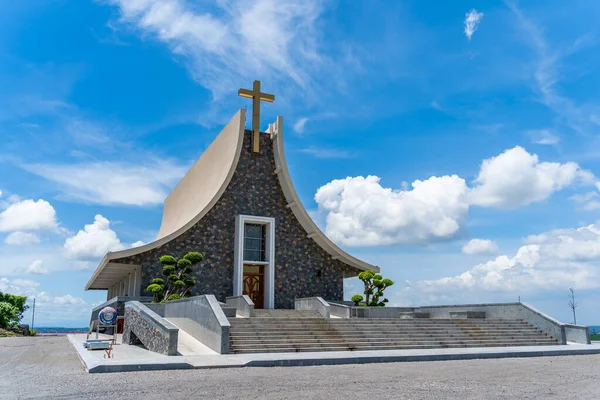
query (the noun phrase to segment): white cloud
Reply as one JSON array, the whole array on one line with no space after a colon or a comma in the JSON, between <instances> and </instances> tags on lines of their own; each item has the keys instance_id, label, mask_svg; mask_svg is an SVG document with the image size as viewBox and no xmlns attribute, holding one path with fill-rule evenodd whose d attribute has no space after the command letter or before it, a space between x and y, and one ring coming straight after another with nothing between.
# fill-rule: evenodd
<instances>
[{"instance_id":1,"label":"white cloud","mask_svg":"<svg viewBox=\"0 0 600 400\"><path fill-rule=\"evenodd\" d=\"M0 213L0 232L23 231L58 231L58 226L56 219L56 213L53 207L47 201L40 199L36 201L30 199L15 202L9 205L5 210Z\"/></svg>"},{"instance_id":2,"label":"white cloud","mask_svg":"<svg viewBox=\"0 0 600 400\"><path fill-rule=\"evenodd\" d=\"M319 188L315 197L320 209L328 212L326 233L333 240L344 245L359 246L397 243L424 242L439 239L446 239L454 235L459 231L462 221L467 218L468 206L464 199L467 188L464 180L455 175L450 176L432 177L424 181L417 180L412 183L412 190L395 190L383 187L379 184L380 178L375 176L347 178L333 181Z\"/></svg>"},{"instance_id":3,"label":"white cloud","mask_svg":"<svg viewBox=\"0 0 600 400\"><path fill-rule=\"evenodd\" d=\"M25 279L13 279L12 282L13 285L22 287L27 288L32 288L36 287L40 285L39 282L34 281Z\"/></svg>"},{"instance_id":4,"label":"white cloud","mask_svg":"<svg viewBox=\"0 0 600 400\"><path fill-rule=\"evenodd\" d=\"M493 254L498 251L498 246L494 241L486 239L471 239L467 244L462 247L462 253L468 255L474 255Z\"/></svg>"},{"instance_id":5,"label":"white cloud","mask_svg":"<svg viewBox=\"0 0 600 400\"><path fill-rule=\"evenodd\" d=\"M25 268L22 272L26 274L30 274L43 275L49 274L49 270L44 266L41 260L35 260Z\"/></svg>"},{"instance_id":6,"label":"white cloud","mask_svg":"<svg viewBox=\"0 0 600 400\"><path fill-rule=\"evenodd\" d=\"M472 36L477 29L480 22L484 15L485 14L481 13L474 9L465 14L466 17L464 23L464 32L469 41L472 37Z\"/></svg>"},{"instance_id":7,"label":"white cloud","mask_svg":"<svg viewBox=\"0 0 600 400\"><path fill-rule=\"evenodd\" d=\"M35 288L39 286L39 282L29 280L21 279L10 279L3 277L0 280L0 291L6 293L22 296L30 296L36 292Z\"/></svg>"},{"instance_id":8,"label":"white cloud","mask_svg":"<svg viewBox=\"0 0 600 400\"><path fill-rule=\"evenodd\" d=\"M589 211L600 209L600 194L597 192L588 192L581 195L574 195L568 198L578 204L582 210Z\"/></svg>"},{"instance_id":9,"label":"white cloud","mask_svg":"<svg viewBox=\"0 0 600 400\"><path fill-rule=\"evenodd\" d=\"M167 161L157 160L151 164L137 165L111 162L84 164L64 165L40 164L23 166L26 170L56 183L65 197L87 203L109 205L121 204L142 206L162 203L167 195L169 189L177 183L185 173L188 167L171 164Z\"/></svg>"},{"instance_id":10,"label":"white cloud","mask_svg":"<svg viewBox=\"0 0 600 400\"><path fill-rule=\"evenodd\" d=\"M188 68L196 80L212 91L215 96L230 92L242 82L250 82L258 76L274 79L291 80L304 88L311 80L308 69L314 69L321 59L316 50L314 24L320 13L320 2L315 0L301 1L290 0L284 2L273 0L216 2L217 9L210 9L205 5L182 0L108 0L119 8L122 22L132 24L143 34L152 36L168 45L173 53L184 58L188 64Z\"/></svg>"},{"instance_id":11,"label":"white cloud","mask_svg":"<svg viewBox=\"0 0 600 400\"><path fill-rule=\"evenodd\" d=\"M579 133L587 135L591 131L597 131L597 124L593 118L598 109L597 104L578 104L572 99L561 94L557 87L563 76L573 77L573 73L564 73L559 70L562 59L569 57L593 42L588 39L591 35L578 38L570 48L553 48L544 35L544 29L536 25L532 20L528 19L515 2L507 1L507 5L515 15L522 38L532 49L534 56L533 64L534 68L531 72L531 78L535 85L535 90L539 96L540 101L557 115L559 122Z\"/></svg>"},{"instance_id":12,"label":"white cloud","mask_svg":"<svg viewBox=\"0 0 600 400\"><path fill-rule=\"evenodd\" d=\"M300 152L308 154L313 156L317 158L325 159L344 158L351 158L353 157L351 153L345 150L327 148L315 147L304 148L299 150Z\"/></svg>"},{"instance_id":13,"label":"white cloud","mask_svg":"<svg viewBox=\"0 0 600 400\"><path fill-rule=\"evenodd\" d=\"M35 233L16 231L11 233L6 237L4 242L9 245L22 245L35 244L40 243L40 239Z\"/></svg>"},{"instance_id":14,"label":"white cloud","mask_svg":"<svg viewBox=\"0 0 600 400\"><path fill-rule=\"evenodd\" d=\"M480 299L486 292L497 293L497 297L503 293L515 294L537 294L545 292L555 292L572 286L582 290L600 288L600 222L576 229L561 229L527 237L524 246L520 247L514 256L501 255L485 263L480 264L458 275L434 280L425 280L407 284L408 288L401 293L408 297L416 296L423 302L437 301L441 298L448 301L456 301L460 299Z\"/></svg>"},{"instance_id":15,"label":"white cloud","mask_svg":"<svg viewBox=\"0 0 600 400\"><path fill-rule=\"evenodd\" d=\"M529 153L521 147L517 147L507 150L499 155L483 161L480 171L475 181L475 185L470 194L470 203L476 205L501 208L514 208L545 200L554 192L565 188L577 182L593 185L595 178L591 172L582 169L574 162L561 163L545 162L540 162L537 155Z\"/></svg>"},{"instance_id":16,"label":"white cloud","mask_svg":"<svg viewBox=\"0 0 600 400\"><path fill-rule=\"evenodd\" d=\"M84 304L84 302L81 298L77 298L69 294L65 294L67 295L59 296L54 298L53 303L57 305L71 305Z\"/></svg>"},{"instance_id":17,"label":"white cloud","mask_svg":"<svg viewBox=\"0 0 600 400\"><path fill-rule=\"evenodd\" d=\"M304 117L303 118L299 118L293 126L294 131L298 133L303 133L304 131L305 126L308 120L308 118Z\"/></svg>"},{"instance_id":18,"label":"white cloud","mask_svg":"<svg viewBox=\"0 0 600 400\"><path fill-rule=\"evenodd\" d=\"M141 241L137 241L131 244L131 248L143 246L145 244L147 244L145 242Z\"/></svg>"},{"instance_id":19,"label":"white cloud","mask_svg":"<svg viewBox=\"0 0 600 400\"><path fill-rule=\"evenodd\" d=\"M10 279L2 277L0 280L0 291L7 293L28 297L28 302L31 306L34 297L36 301L36 314L35 316L36 326L53 325L63 323L58 321L73 321L69 323L82 323L85 325L89 319L89 314L90 310L93 305L87 303L82 299L69 294L58 296L54 296L44 291L39 290L39 283L34 281L19 279ZM30 319L28 315L25 319ZM27 313L31 313L30 309Z\"/></svg>"},{"instance_id":20,"label":"white cloud","mask_svg":"<svg viewBox=\"0 0 600 400\"><path fill-rule=\"evenodd\" d=\"M68 256L72 258L83 260L102 257L108 252L125 249L123 245L118 238L116 233L110 229L110 221L101 215L96 215L94 223L85 225L83 230L81 230L75 235L66 239L64 247Z\"/></svg>"},{"instance_id":21,"label":"white cloud","mask_svg":"<svg viewBox=\"0 0 600 400\"><path fill-rule=\"evenodd\" d=\"M532 142L537 144L548 145L552 145L556 144L560 142L560 137L559 137L546 129L539 130L533 130L527 131L527 135L530 137Z\"/></svg>"},{"instance_id":22,"label":"white cloud","mask_svg":"<svg viewBox=\"0 0 600 400\"><path fill-rule=\"evenodd\" d=\"M404 185L398 189L381 187L378 176L354 177L331 181L317 190L315 198L321 212L326 213L326 233L333 240L343 245L356 246L366 246L399 243L422 243L453 238L458 234L467 218L469 207L475 205L485 207L514 208L545 200L554 192L576 184L593 185L596 179L592 173L582 169L574 162L563 163L539 162L537 155L530 154L521 147L516 147L484 161L472 188L467 187L465 180L455 175L413 181L411 189Z\"/></svg>"}]
</instances>

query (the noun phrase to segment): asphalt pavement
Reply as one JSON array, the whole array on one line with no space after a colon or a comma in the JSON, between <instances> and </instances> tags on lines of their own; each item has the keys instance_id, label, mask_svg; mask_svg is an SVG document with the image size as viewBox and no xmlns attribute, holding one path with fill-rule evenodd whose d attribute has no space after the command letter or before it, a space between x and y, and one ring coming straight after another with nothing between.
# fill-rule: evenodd
<instances>
[{"instance_id":1,"label":"asphalt pavement","mask_svg":"<svg viewBox=\"0 0 600 400\"><path fill-rule=\"evenodd\" d=\"M0 338L0 399L187 399L378 399L536 399L549 398L582 399L597 398L600 391L600 355L453 361L298 367L249 368L89 374L85 372L75 352L66 337L36 337L32 338Z\"/></svg>"}]
</instances>

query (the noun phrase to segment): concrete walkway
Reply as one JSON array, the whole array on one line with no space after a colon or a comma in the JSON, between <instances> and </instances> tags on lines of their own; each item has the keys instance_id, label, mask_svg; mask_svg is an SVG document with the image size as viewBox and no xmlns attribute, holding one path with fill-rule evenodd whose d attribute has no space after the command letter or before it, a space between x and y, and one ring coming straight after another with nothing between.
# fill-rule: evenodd
<instances>
[{"instance_id":1,"label":"concrete walkway","mask_svg":"<svg viewBox=\"0 0 600 400\"><path fill-rule=\"evenodd\" d=\"M161 370L204 368L227 368L257 366L263 367L282 366L307 366L397 362L458 360L501 358L556 356L600 354L600 344L585 345L573 344L558 346L536 346L434 349L339 352L264 353L259 354L211 355L189 355L167 356L148 351L140 347L121 344L115 345L112 359L106 359L104 351L90 351L82 347L87 335L77 334L68 336L86 370L91 373Z\"/></svg>"}]
</instances>

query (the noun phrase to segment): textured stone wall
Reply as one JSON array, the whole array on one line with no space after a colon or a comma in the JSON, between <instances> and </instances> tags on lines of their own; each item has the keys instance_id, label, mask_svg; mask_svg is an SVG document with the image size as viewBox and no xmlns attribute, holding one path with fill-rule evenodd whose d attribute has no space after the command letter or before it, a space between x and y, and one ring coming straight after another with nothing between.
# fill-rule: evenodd
<instances>
[{"instance_id":1,"label":"textured stone wall","mask_svg":"<svg viewBox=\"0 0 600 400\"><path fill-rule=\"evenodd\" d=\"M122 340L123 343L133 345L141 342L148 350L162 354L169 355L177 355L178 330L175 326L164 319L154 312L138 302L128 302L125 306L124 328Z\"/></svg>"},{"instance_id":2,"label":"textured stone wall","mask_svg":"<svg viewBox=\"0 0 600 400\"><path fill-rule=\"evenodd\" d=\"M171 254L179 258L189 251L201 251L206 257L193 276L198 281L193 294L213 294L222 302L233 293L234 247L235 217L240 214L269 217L275 218L275 308L294 308L294 298L318 296L334 300L343 300L343 277L356 275L358 271L339 260L333 260L329 254L310 239L289 208L276 175L272 141L267 134L261 134L260 155L251 154L251 131L246 129L242 151L237 169L228 187L213 208L187 232L158 248L136 256L119 259L113 262L138 264L142 266L142 294L153 278L161 276L162 268L157 259L164 254Z\"/></svg>"}]
</instances>

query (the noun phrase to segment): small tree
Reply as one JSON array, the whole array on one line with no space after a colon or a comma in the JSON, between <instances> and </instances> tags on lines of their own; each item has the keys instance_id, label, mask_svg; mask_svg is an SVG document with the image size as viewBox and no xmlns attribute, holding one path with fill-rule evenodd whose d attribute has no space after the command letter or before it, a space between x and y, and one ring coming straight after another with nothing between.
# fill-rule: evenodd
<instances>
[{"instance_id":1,"label":"small tree","mask_svg":"<svg viewBox=\"0 0 600 400\"><path fill-rule=\"evenodd\" d=\"M10 328L15 326L19 323L23 316L22 314L30 307L24 303L26 303L27 297L8 294L0 292L0 328Z\"/></svg>"},{"instance_id":2,"label":"small tree","mask_svg":"<svg viewBox=\"0 0 600 400\"><path fill-rule=\"evenodd\" d=\"M578 305L577 304L575 301L574 289L573 288L569 288L570 292L569 301L569 306L572 310L574 322L575 326L576 324L576 313L575 309L576 309Z\"/></svg>"},{"instance_id":3,"label":"small tree","mask_svg":"<svg viewBox=\"0 0 600 400\"><path fill-rule=\"evenodd\" d=\"M203 255L198 252L189 252L180 259L178 259L170 255L164 255L159 258L159 262L163 265L163 269L162 274L167 278L156 278L152 280L150 285L145 290L152 293L154 297L153 302L164 302L189 297L191 290L196 285L196 280L188 275L192 272L192 267L203 261Z\"/></svg>"},{"instance_id":4,"label":"small tree","mask_svg":"<svg viewBox=\"0 0 600 400\"><path fill-rule=\"evenodd\" d=\"M394 283L391 279L387 278L383 279L381 275L369 270L360 273L358 277L364 284L365 289L364 293L366 297L365 302L365 306L379 306L383 307L388 301L387 297L380 300L383 297L385 289L393 285ZM357 300L358 299L355 295L351 300L358 304L363 299Z\"/></svg>"}]
</instances>

